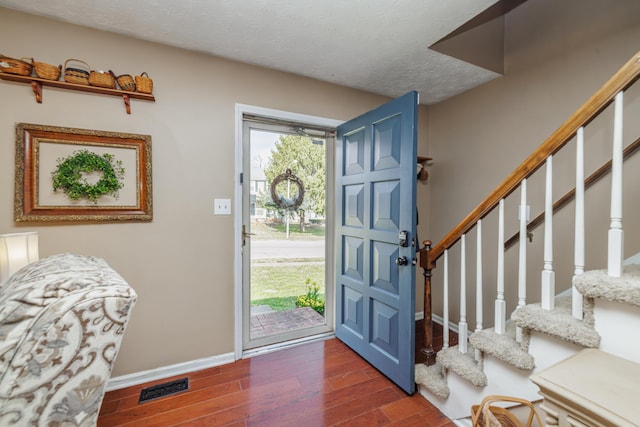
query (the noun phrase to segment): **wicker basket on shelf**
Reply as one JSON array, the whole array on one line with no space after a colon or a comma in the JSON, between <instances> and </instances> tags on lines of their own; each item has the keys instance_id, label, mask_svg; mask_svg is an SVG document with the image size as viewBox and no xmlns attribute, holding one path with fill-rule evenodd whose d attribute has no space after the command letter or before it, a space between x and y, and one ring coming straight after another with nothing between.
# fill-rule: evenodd
<instances>
[{"instance_id":1,"label":"wicker basket on shelf","mask_svg":"<svg viewBox=\"0 0 640 427\"><path fill-rule=\"evenodd\" d=\"M50 80L54 80L54 81L59 79L61 74L62 65L56 66L48 63L33 61L36 76L43 79Z\"/></svg>"},{"instance_id":2,"label":"wicker basket on shelf","mask_svg":"<svg viewBox=\"0 0 640 427\"><path fill-rule=\"evenodd\" d=\"M153 81L146 72L142 72L140 76L135 76L135 80L136 86L138 92L147 94L151 94L153 90Z\"/></svg>"},{"instance_id":3,"label":"wicker basket on shelf","mask_svg":"<svg viewBox=\"0 0 640 427\"><path fill-rule=\"evenodd\" d=\"M66 82L86 85L90 84L88 80L90 72L90 66L85 62L80 60L74 59L69 59L65 61L64 68L64 79ZM68 66L68 64L73 66L74 67ZM72 61L74 63L69 64Z\"/></svg>"},{"instance_id":4,"label":"wicker basket on shelf","mask_svg":"<svg viewBox=\"0 0 640 427\"><path fill-rule=\"evenodd\" d=\"M17 59L5 56L0 53L0 71L5 73L21 75L22 76L29 76L32 74L33 66L33 58L27 58ZM30 60L32 62L27 62L26 60Z\"/></svg>"},{"instance_id":5,"label":"wicker basket on shelf","mask_svg":"<svg viewBox=\"0 0 640 427\"><path fill-rule=\"evenodd\" d=\"M116 85L115 84L115 77L109 72L100 71L96 71L92 70L90 73L88 80L90 85L104 88L115 89Z\"/></svg>"},{"instance_id":6,"label":"wicker basket on shelf","mask_svg":"<svg viewBox=\"0 0 640 427\"><path fill-rule=\"evenodd\" d=\"M122 90L132 92L136 90L136 84L133 77L131 75L127 74L123 74L123 75L118 76L117 75L116 80L119 86ZM113 73L110 69L110 73L112 73L113 75Z\"/></svg>"}]
</instances>

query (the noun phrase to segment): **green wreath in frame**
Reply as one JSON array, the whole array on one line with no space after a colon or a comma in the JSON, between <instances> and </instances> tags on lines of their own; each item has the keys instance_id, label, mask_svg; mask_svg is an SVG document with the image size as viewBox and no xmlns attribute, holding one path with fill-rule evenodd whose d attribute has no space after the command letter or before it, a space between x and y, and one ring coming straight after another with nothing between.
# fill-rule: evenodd
<instances>
[{"instance_id":1,"label":"green wreath in frame","mask_svg":"<svg viewBox=\"0 0 640 427\"><path fill-rule=\"evenodd\" d=\"M125 171L121 161L117 161L113 155L107 153L99 155L83 148L66 157L57 159L57 168L52 172L53 188L54 192L61 189L70 200L88 200L96 204L99 198L105 195L110 195L117 198L119 190L124 187L123 179ZM92 184L86 177L95 173L102 174L96 183Z\"/></svg>"}]
</instances>

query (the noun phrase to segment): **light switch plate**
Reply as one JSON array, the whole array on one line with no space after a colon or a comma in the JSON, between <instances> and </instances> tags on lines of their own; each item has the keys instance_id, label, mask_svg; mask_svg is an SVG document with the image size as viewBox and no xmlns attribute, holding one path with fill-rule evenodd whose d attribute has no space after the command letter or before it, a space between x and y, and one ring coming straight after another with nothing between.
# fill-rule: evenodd
<instances>
[{"instance_id":1,"label":"light switch plate","mask_svg":"<svg viewBox=\"0 0 640 427\"><path fill-rule=\"evenodd\" d=\"M231 213L231 199L214 199L214 215L230 215Z\"/></svg>"}]
</instances>

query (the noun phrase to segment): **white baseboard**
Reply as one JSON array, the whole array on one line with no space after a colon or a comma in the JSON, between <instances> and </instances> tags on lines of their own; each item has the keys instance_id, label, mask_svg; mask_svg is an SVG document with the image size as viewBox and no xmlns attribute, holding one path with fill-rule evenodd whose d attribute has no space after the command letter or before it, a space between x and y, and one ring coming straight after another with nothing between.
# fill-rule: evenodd
<instances>
[{"instance_id":1,"label":"white baseboard","mask_svg":"<svg viewBox=\"0 0 640 427\"><path fill-rule=\"evenodd\" d=\"M445 324L444 323L444 319L440 316L435 314L432 314L432 321L441 325ZM424 312L423 311L419 312L415 312L415 319L416 321L425 319L424 318ZM449 329L457 333L458 333L458 325L450 321L449 324Z\"/></svg>"},{"instance_id":2,"label":"white baseboard","mask_svg":"<svg viewBox=\"0 0 640 427\"><path fill-rule=\"evenodd\" d=\"M224 354L195 360L157 368L116 377L111 378L107 383L106 392L111 391L166 378L230 363L235 362L234 352Z\"/></svg>"},{"instance_id":3,"label":"white baseboard","mask_svg":"<svg viewBox=\"0 0 640 427\"><path fill-rule=\"evenodd\" d=\"M444 320L441 316L433 314L432 317L433 322L437 323L441 325L444 325ZM449 330L453 331L457 333L459 332L458 326L457 324L450 321L448 322L449 326Z\"/></svg>"}]
</instances>

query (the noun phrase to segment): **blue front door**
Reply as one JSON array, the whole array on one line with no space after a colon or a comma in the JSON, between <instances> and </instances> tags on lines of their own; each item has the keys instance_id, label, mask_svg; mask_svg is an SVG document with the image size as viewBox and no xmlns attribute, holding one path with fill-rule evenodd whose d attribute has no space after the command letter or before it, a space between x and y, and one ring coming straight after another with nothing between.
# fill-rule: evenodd
<instances>
[{"instance_id":1,"label":"blue front door","mask_svg":"<svg viewBox=\"0 0 640 427\"><path fill-rule=\"evenodd\" d=\"M336 211L338 215L336 226L336 336L410 394L415 391L414 373L415 321L415 260L417 128L417 92L411 92L338 127L336 146Z\"/></svg>"}]
</instances>

